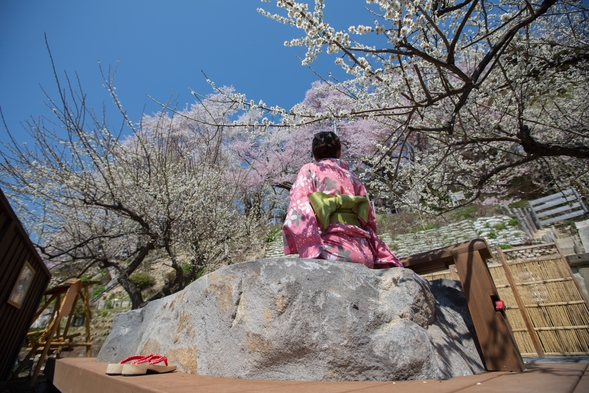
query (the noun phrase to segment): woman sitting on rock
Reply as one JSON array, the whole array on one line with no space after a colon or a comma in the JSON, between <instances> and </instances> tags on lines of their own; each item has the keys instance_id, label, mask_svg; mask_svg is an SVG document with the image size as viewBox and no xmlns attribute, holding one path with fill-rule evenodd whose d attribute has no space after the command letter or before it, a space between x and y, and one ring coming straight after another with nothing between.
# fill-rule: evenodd
<instances>
[{"instance_id":1,"label":"woman sitting on rock","mask_svg":"<svg viewBox=\"0 0 589 393\"><path fill-rule=\"evenodd\" d=\"M315 162L304 165L299 172L290 192L290 204L283 230L284 250L286 254L299 254L300 258L321 259L361 263L371 268L403 267L399 260L376 234L376 219L363 184L349 169L348 163L339 159L341 155L341 142L334 132L320 132L313 137L312 150Z\"/></svg>"}]
</instances>

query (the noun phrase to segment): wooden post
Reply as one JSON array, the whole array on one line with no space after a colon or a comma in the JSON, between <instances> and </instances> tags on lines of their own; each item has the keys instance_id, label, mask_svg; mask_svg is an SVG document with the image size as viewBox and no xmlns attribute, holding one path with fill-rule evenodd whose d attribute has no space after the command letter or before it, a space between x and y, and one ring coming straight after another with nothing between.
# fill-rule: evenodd
<instances>
[{"instance_id":1,"label":"wooden post","mask_svg":"<svg viewBox=\"0 0 589 393\"><path fill-rule=\"evenodd\" d=\"M39 360L35 368L34 373L31 379L30 386L34 386L35 383L41 368L49 351L53 337L58 330L62 318L69 315L75 300L81 288L81 281L77 279L69 281L69 288L62 302L53 325L47 337L47 340Z\"/></svg>"},{"instance_id":2,"label":"wooden post","mask_svg":"<svg viewBox=\"0 0 589 393\"><path fill-rule=\"evenodd\" d=\"M477 239L470 241L415 255L402 259L404 266L413 270L419 274L429 273L449 268L447 267L455 263L478 339L486 369L490 371L523 371L523 361L518 349L509 324L502 310L495 310L495 303L500 300L485 260L492 256L485 239Z\"/></svg>"},{"instance_id":3,"label":"wooden post","mask_svg":"<svg viewBox=\"0 0 589 393\"><path fill-rule=\"evenodd\" d=\"M453 280L460 280L457 270L455 265L450 265L449 267L452 279Z\"/></svg>"},{"instance_id":4,"label":"wooden post","mask_svg":"<svg viewBox=\"0 0 589 393\"><path fill-rule=\"evenodd\" d=\"M92 346L91 343L91 333L90 324L91 318L89 290L89 285L85 285L83 293L84 297L83 298L85 313L85 321L86 343L90 345L86 345L86 356L91 357Z\"/></svg>"}]
</instances>

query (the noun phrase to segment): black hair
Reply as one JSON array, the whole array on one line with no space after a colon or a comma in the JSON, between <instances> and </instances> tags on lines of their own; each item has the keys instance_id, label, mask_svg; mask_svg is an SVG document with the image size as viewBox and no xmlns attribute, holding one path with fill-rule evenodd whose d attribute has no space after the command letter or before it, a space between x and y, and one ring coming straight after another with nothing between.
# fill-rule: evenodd
<instances>
[{"instance_id":1,"label":"black hair","mask_svg":"<svg viewBox=\"0 0 589 393\"><path fill-rule=\"evenodd\" d=\"M338 158L338 154L341 150L341 143L339 138L334 132L330 131L315 133L312 143L312 151L314 158L318 161L325 158Z\"/></svg>"}]
</instances>

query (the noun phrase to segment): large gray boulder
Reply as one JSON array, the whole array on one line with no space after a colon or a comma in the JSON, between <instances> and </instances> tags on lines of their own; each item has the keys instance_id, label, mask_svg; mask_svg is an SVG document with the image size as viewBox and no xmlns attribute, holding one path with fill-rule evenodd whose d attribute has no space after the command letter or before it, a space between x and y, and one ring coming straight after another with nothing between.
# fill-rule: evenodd
<instances>
[{"instance_id":1,"label":"large gray boulder","mask_svg":"<svg viewBox=\"0 0 589 393\"><path fill-rule=\"evenodd\" d=\"M437 284L435 298L427 281L409 269L372 270L358 264L302 259L278 258L246 262L225 267L199 279L179 293L149 303L145 308L116 315L111 332L98 355L98 361L116 362L130 355L154 353L163 354L182 371L202 375L234 378L317 381L377 381L446 378L474 374L484 370L465 318L466 314L445 294L457 288Z\"/></svg>"}]
</instances>

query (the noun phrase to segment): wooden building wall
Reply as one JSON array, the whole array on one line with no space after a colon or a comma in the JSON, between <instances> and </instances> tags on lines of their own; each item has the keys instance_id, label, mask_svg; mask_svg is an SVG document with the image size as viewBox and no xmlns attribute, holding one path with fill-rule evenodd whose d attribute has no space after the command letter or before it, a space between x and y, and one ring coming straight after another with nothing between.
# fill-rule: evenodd
<instances>
[{"instance_id":1,"label":"wooden building wall","mask_svg":"<svg viewBox=\"0 0 589 393\"><path fill-rule=\"evenodd\" d=\"M5 196L0 189L0 382L8 379L38 307L52 275L41 259ZM16 287L26 264L29 271L34 271L28 290L22 291L23 286ZM24 283L21 279L20 284Z\"/></svg>"}]
</instances>

